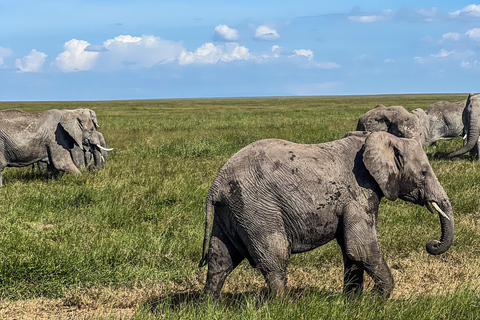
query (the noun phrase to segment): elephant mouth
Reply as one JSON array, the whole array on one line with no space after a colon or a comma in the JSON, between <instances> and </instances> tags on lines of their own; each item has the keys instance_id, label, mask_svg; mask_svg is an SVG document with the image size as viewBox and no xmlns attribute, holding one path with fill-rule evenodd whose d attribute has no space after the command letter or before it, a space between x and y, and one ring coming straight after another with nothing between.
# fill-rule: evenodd
<instances>
[{"instance_id":1,"label":"elephant mouth","mask_svg":"<svg viewBox=\"0 0 480 320\"><path fill-rule=\"evenodd\" d=\"M432 201L426 201L425 205L429 211L433 214L437 213L439 214L449 221L450 221L450 219L443 211L438 205L436 202Z\"/></svg>"}]
</instances>

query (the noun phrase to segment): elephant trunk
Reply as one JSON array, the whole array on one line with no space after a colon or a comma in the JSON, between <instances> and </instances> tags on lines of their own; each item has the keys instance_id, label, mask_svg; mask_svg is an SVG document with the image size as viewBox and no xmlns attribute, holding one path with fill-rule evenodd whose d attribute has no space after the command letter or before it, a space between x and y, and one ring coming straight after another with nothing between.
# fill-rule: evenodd
<instances>
[{"instance_id":1,"label":"elephant trunk","mask_svg":"<svg viewBox=\"0 0 480 320\"><path fill-rule=\"evenodd\" d=\"M426 249L430 254L434 255L438 255L443 253L447 251L451 245L453 241L454 237L454 224L453 211L450 202L446 199L437 204L436 202L427 203L427 208L433 213L438 212L439 218L440 218L441 228L442 235L440 240L433 240L429 241L426 245Z\"/></svg>"},{"instance_id":2,"label":"elephant trunk","mask_svg":"<svg viewBox=\"0 0 480 320\"><path fill-rule=\"evenodd\" d=\"M469 127L469 129L467 133L467 143L460 149L456 151L449 154L448 156L449 158L461 155L469 151L474 147L477 142L479 135L480 129L480 125L477 123L471 123Z\"/></svg>"}]
</instances>

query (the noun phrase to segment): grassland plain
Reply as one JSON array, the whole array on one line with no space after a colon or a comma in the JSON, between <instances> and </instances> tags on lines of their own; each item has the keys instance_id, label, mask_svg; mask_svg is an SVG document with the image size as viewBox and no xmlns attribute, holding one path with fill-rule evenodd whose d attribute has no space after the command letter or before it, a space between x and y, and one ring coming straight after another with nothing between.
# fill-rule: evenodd
<instances>
[{"instance_id":1,"label":"grassland plain","mask_svg":"<svg viewBox=\"0 0 480 320\"><path fill-rule=\"evenodd\" d=\"M262 276L245 262L228 278L220 302L205 301L199 298L207 269L196 268L201 255L204 223L204 202L209 187L220 168L230 156L249 143L264 138L279 138L301 143L319 143L334 140L355 129L359 116L379 103L386 105L402 105L410 110L441 100L456 101L466 98L466 94L453 95L399 95L320 97L167 100L81 102L2 102L0 109L19 109L32 112L55 108L62 109L90 108L95 110L108 146L115 148L105 168L98 172L86 172L80 177L66 175L54 180L31 168L7 168L4 172L4 187L0 188L0 319L44 318L93 319L393 319L478 319L480 310L480 196L480 164L465 156L452 160L446 159L446 154L460 147L461 139L446 141L425 149L434 171L450 197L455 214L456 236L452 249L440 256L429 256L424 247L426 242L440 236L440 221L424 208L398 200L394 202L382 200L378 227L381 248L397 282L392 298L386 301L367 294L354 302L346 303L341 295L343 266L339 246L333 242L310 252L292 256L288 270L288 283L291 293L283 299L265 298L265 284ZM367 281L367 293L373 284Z\"/></svg>"}]
</instances>

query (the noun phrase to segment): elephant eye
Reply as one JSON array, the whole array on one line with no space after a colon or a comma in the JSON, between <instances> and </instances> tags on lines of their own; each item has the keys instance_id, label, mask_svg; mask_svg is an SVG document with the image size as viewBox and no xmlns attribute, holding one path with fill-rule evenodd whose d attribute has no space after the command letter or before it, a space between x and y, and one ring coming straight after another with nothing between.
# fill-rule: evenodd
<instances>
[{"instance_id":1,"label":"elephant eye","mask_svg":"<svg viewBox=\"0 0 480 320\"><path fill-rule=\"evenodd\" d=\"M426 176L428 172L427 173L427 169L426 171L425 169L421 171L421 174L424 178Z\"/></svg>"}]
</instances>

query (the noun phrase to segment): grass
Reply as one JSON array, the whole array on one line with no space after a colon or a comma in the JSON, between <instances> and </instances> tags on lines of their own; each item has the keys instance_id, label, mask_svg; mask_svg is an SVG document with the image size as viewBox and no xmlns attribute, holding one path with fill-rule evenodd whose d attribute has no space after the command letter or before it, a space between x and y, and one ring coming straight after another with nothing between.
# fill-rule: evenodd
<instances>
[{"instance_id":1,"label":"grass","mask_svg":"<svg viewBox=\"0 0 480 320\"><path fill-rule=\"evenodd\" d=\"M56 108L90 108L95 110L108 146L114 148L104 169L96 173L85 172L79 177L65 175L50 181L46 174L27 168L6 168L3 175L4 185L0 191L0 316L47 314L53 317L153 319L241 318L252 319L345 319L475 319L479 310L480 237L480 165L466 156L451 160L446 159L446 154L460 147L461 139L441 142L425 149L438 178L450 197L455 212L456 236L452 249L440 256L429 256L423 247L428 240L440 238L439 220L424 208L398 200L394 202L382 200L378 227L381 248L397 283L391 300L383 301L367 294L356 302L346 303L342 295L342 258L337 244L333 242L310 252L292 256L288 271L288 285L292 292L286 299L269 299L264 296L265 282L259 273L244 262L227 280L222 300L218 302L203 301L199 295L205 279L206 268L197 269L203 237L204 203L208 189L219 169L232 154L253 141L265 138L279 138L301 143L318 143L334 140L355 129L358 117L378 104L401 105L410 110L441 100L456 101L464 99L466 95L387 95L377 96L165 100L81 102L0 102L0 109L20 109L33 112ZM367 293L373 284L367 280Z\"/></svg>"}]
</instances>

